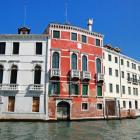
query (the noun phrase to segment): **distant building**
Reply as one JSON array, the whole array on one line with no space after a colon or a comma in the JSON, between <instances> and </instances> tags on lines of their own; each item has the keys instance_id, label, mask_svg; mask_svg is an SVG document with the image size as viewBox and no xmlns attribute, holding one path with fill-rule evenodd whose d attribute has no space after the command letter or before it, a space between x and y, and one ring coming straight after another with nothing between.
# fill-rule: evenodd
<instances>
[{"instance_id":1,"label":"distant building","mask_svg":"<svg viewBox=\"0 0 140 140\"><path fill-rule=\"evenodd\" d=\"M47 118L47 112L45 113L46 105L44 101L47 100L45 93L46 88L45 87L46 83L45 72L47 69L46 65L47 57L46 59L47 42L48 36L43 34L41 35L29 34L30 30L30 29L23 27L18 29L18 34L13 35L7 34L9 35L0 35L0 119L42 119Z\"/></svg>"},{"instance_id":2,"label":"distant building","mask_svg":"<svg viewBox=\"0 0 140 140\"><path fill-rule=\"evenodd\" d=\"M104 92L105 104L105 116L108 117L108 116L113 117L126 117L135 113L136 116L140 115L139 109L140 109L140 62L137 61L125 55L121 54L120 49L116 48L114 48L110 45L105 45L103 49L103 56L104 74L105 88Z\"/></svg>"},{"instance_id":3,"label":"distant building","mask_svg":"<svg viewBox=\"0 0 140 140\"><path fill-rule=\"evenodd\" d=\"M75 120L76 119L91 119L104 118L103 109L104 105L103 104L103 81L104 83L103 76L102 52L103 40L103 35L91 31L92 22L90 19L88 23L89 31L81 28L66 24L61 24L51 23L45 31L44 33L49 34L50 37L48 41L48 54L50 61L50 66L47 66L50 68L50 72L48 99L48 114L50 120L65 119Z\"/></svg>"}]
</instances>

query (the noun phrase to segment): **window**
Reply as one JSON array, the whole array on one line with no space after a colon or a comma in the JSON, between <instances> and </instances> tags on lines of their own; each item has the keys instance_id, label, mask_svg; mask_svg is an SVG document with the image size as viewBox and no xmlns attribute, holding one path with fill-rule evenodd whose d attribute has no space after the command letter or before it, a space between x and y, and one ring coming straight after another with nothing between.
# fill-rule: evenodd
<instances>
[{"instance_id":1,"label":"window","mask_svg":"<svg viewBox=\"0 0 140 140\"><path fill-rule=\"evenodd\" d=\"M32 112L39 112L39 110L40 98L38 97L33 97L32 106Z\"/></svg>"},{"instance_id":2,"label":"window","mask_svg":"<svg viewBox=\"0 0 140 140\"><path fill-rule=\"evenodd\" d=\"M118 59L119 58L115 57L115 63L118 63Z\"/></svg>"},{"instance_id":3,"label":"window","mask_svg":"<svg viewBox=\"0 0 140 140\"><path fill-rule=\"evenodd\" d=\"M96 46L101 46L100 41L100 39L96 39Z\"/></svg>"},{"instance_id":4,"label":"window","mask_svg":"<svg viewBox=\"0 0 140 140\"><path fill-rule=\"evenodd\" d=\"M118 77L118 70L115 70L115 76Z\"/></svg>"},{"instance_id":5,"label":"window","mask_svg":"<svg viewBox=\"0 0 140 140\"><path fill-rule=\"evenodd\" d=\"M53 33L53 38L60 38L60 31L58 31L54 30Z\"/></svg>"},{"instance_id":6,"label":"window","mask_svg":"<svg viewBox=\"0 0 140 140\"><path fill-rule=\"evenodd\" d=\"M124 65L124 61L125 60L121 59L121 65Z\"/></svg>"},{"instance_id":7,"label":"window","mask_svg":"<svg viewBox=\"0 0 140 140\"><path fill-rule=\"evenodd\" d=\"M71 33L71 40L76 41L77 41L77 33Z\"/></svg>"},{"instance_id":8,"label":"window","mask_svg":"<svg viewBox=\"0 0 140 140\"><path fill-rule=\"evenodd\" d=\"M100 97L101 96L102 98L102 86L101 85L97 85L97 96Z\"/></svg>"},{"instance_id":9,"label":"window","mask_svg":"<svg viewBox=\"0 0 140 140\"><path fill-rule=\"evenodd\" d=\"M53 54L52 61L52 68L59 69L59 53L58 52L54 52Z\"/></svg>"},{"instance_id":10,"label":"window","mask_svg":"<svg viewBox=\"0 0 140 140\"><path fill-rule=\"evenodd\" d=\"M98 57L96 60L96 69L97 73L101 73L101 61Z\"/></svg>"},{"instance_id":11,"label":"window","mask_svg":"<svg viewBox=\"0 0 140 140\"><path fill-rule=\"evenodd\" d=\"M112 68L109 68L109 75L112 76Z\"/></svg>"},{"instance_id":12,"label":"window","mask_svg":"<svg viewBox=\"0 0 140 140\"><path fill-rule=\"evenodd\" d=\"M131 95L131 87L128 87L128 94Z\"/></svg>"},{"instance_id":13,"label":"window","mask_svg":"<svg viewBox=\"0 0 140 140\"><path fill-rule=\"evenodd\" d=\"M117 83L116 88L116 93L119 93L119 85Z\"/></svg>"},{"instance_id":14,"label":"window","mask_svg":"<svg viewBox=\"0 0 140 140\"><path fill-rule=\"evenodd\" d=\"M60 83L58 82L51 82L53 83L49 83L49 93L52 95L58 95L60 92Z\"/></svg>"},{"instance_id":15,"label":"window","mask_svg":"<svg viewBox=\"0 0 140 140\"><path fill-rule=\"evenodd\" d=\"M126 101L123 101L123 108L126 108Z\"/></svg>"},{"instance_id":16,"label":"window","mask_svg":"<svg viewBox=\"0 0 140 140\"><path fill-rule=\"evenodd\" d=\"M109 90L111 94L113 91L113 84L110 83L109 86Z\"/></svg>"},{"instance_id":17,"label":"window","mask_svg":"<svg viewBox=\"0 0 140 140\"><path fill-rule=\"evenodd\" d=\"M104 68L104 75L106 73L105 69L105 65Z\"/></svg>"},{"instance_id":18,"label":"window","mask_svg":"<svg viewBox=\"0 0 140 140\"><path fill-rule=\"evenodd\" d=\"M13 65L11 68L11 75L10 84L16 84L17 82L17 69L18 69L16 65Z\"/></svg>"},{"instance_id":19,"label":"window","mask_svg":"<svg viewBox=\"0 0 140 140\"><path fill-rule=\"evenodd\" d=\"M140 66L138 66L138 70L140 71Z\"/></svg>"},{"instance_id":20,"label":"window","mask_svg":"<svg viewBox=\"0 0 140 140\"><path fill-rule=\"evenodd\" d=\"M77 56L74 52L71 57L72 57L71 64L71 66L73 70L77 70Z\"/></svg>"},{"instance_id":21,"label":"window","mask_svg":"<svg viewBox=\"0 0 140 140\"><path fill-rule=\"evenodd\" d=\"M133 95L136 95L136 91L134 87L133 90Z\"/></svg>"},{"instance_id":22,"label":"window","mask_svg":"<svg viewBox=\"0 0 140 140\"><path fill-rule=\"evenodd\" d=\"M82 103L82 110L84 111L88 110L88 103Z\"/></svg>"},{"instance_id":23,"label":"window","mask_svg":"<svg viewBox=\"0 0 140 140\"><path fill-rule=\"evenodd\" d=\"M4 66L0 65L0 84L2 84L3 78L3 67Z\"/></svg>"},{"instance_id":24,"label":"window","mask_svg":"<svg viewBox=\"0 0 140 140\"><path fill-rule=\"evenodd\" d=\"M131 66L130 65L128 60L127 63L127 67Z\"/></svg>"},{"instance_id":25,"label":"window","mask_svg":"<svg viewBox=\"0 0 140 140\"><path fill-rule=\"evenodd\" d=\"M8 99L8 112L14 112L15 104L15 96L9 96Z\"/></svg>"},{"instance_id":26,"label":"window","mask_svg":"<svg viewBox=\"0 0 140 140\"><path fill-rule=\"evenodd\" d=\"M124 71L120 72L122 73L122 78L124 78Z\"/></svg>"},{"instance_id":27,"label":"window","mask_svg":"<svg viewBox=\"0 0 140 140\"><path fill-rule=\"evenodd\" d=\"M108 61L112 61L111 55L108 55Z\"/></svg>"},{"instance_id":28,"label":"window","mask_svg":"<svg viewBox=\"0 0 140 140\"><path fill-rule=\"evenodd\" d=\"M102 104L100 103L97 104L97 109L102 110L103 108Z\"/></svg>"},{"instance_id":29,"label":"window","mask_svg":"<svg viewBox=\"0 0 140 140\"><path fill-rule=\"evenodd\" d=\"M122 93L125 94L125 86L122 86Z\"/></svg>"},{"instance_id":30,"label":"window","mask_svg":"<svg viewBox=\"0 0 140 140\"><path fill-rule=\"evenodd\" d=\"M105 54L103 52L103 59L105 59Z\"/></svg>"},{"instance_id":31,"label":"window","mask_svg":"<svg viewBox=\"0 0 140 140\"><path fill-rule=\"evenodd\" d=\"M136 71L136 64L132 63L132 69L135 69Z\"/></svg>"},{"instance_id":32,"label":"window","mask_svg":"<svg viewBox=\"0 0 140 140\"><path fill-rule=\"evenodd\" d=\"M41 82L41 67L38 65L35 66L34 77L34 84L40 84Z\"/></svg>"},{"instance_id":33,"label":"window","mask_svg":"<svg viewBox=\"0 0 140 140\"><path fill-rule=\"evenodd\" d=\"M37 54L41 55L42 53L42 42L36 42L36 54Z\"/></svg>"},{"instance_id":34,"label":"window","mask_svg":"<svg viewBox=\"0 0 140 140\"><path fill-rule=\"evenodd\" d=\"M88 85L87 84L83 84L82 90L82 94L83 96L87 96L88 94Z\"/></svg>"},{"instance_id":35,"label":"window","mask_svg":"<svg viewBox=\"0 0 140 140\"><path fill-rule=\"evenodd\" d=\"M0 42L0 54L5 54L5 49L6 43L4 42Z\"/></svg>"},{"instance_id":36,"label":"window","mask_svg":"<svg viewBox=\"0 0 140 140\"><path fill-rule=\"evenodd\" d=\"M138 101L135 101L135 109L138 109Z\"/></svg>"},{"instance_id":37,"label":"window","mask_svg":"<svg viewBox=\"0 0 140 140\"><path fill-rule=\"evenodd\" d=\"M13 54L19 54L19 42L14 42L13 45Z\"/></svg>"},{"instance_id":38,"label":"window","mask_svg":"<svg viewBox=\"0 0 140 140\"><path fill-rule=\"evenodd\" d=\"M138 96L138 88L136 88L136 96Z\"/></svg>"},{"instance_id":39,"label":"window","mask_svg":"<svg viewBox=\"0 0 140 140\"><path fill-rule=\"evenodd\" d=\"M129 103L129 108L132 108L132 104L130 100Z\"/></svg>"},{"instance_id":40,"label":"window","mask_svg":"<svg viewBox=\"0 0 140 140\"><path fill-rule=\"evenodd\" d=\"M130 73L127 73L127 80L130 81L131 80L130 75Z\"/></svg>"},{"instance_id":41,"label":"window","mask_svg":"<svg viewBox=\"0 0 140 140\"><path fill-rule=\"evenodd\" d=\"M84 54L82 57L82 69L83 71L87 71L87 58Z\"/></svg>"},{"instance_id":42,"label":"window","mask_svg":"<svg viewBox=\"0 0 140 140\"><path fill-rule=\"evenodd\" d=\"M87 37L84 35L82 35L82 42L85 43L87 42Z\"/></svg>"},{"instance_id":43,"label":"window","mask_svg":"<svg viewBox=\"0 0 140 140\"><path fill-rule=\"evenodd\" d=\"M78 95L79 89L78 84L74 83L70 84L70 94L73 95Z\"/></svg>"}]
</instances>

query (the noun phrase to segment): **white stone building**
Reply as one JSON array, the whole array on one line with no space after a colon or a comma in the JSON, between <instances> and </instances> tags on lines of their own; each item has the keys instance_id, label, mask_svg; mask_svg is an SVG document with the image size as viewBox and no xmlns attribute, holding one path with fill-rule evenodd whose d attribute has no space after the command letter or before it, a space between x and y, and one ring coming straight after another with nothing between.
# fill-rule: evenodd
<instances>
[{"instance_id":1,"label":"white stone building","mask_svg":"<svg viewBox=\"0 0 140 140\"><path fill-rule=\"evenodd\" d=\"M48 118L47 103L46 89L47 85L47 78L46 74L47 68L47 59L46 55L47 51L47 42L48 38L47 35L41 35L29 34L30 30L30 29L23 27L18 29L18 34L12 35L0 35L0 119L46 119Z\"/></svg>"},{"instance_id":2,"label":"white stone building","mask_svg":"<svg viewBox=\"0 0 140 140\"><path fill-rule=\"evenodd\" d=\"M119 49L117 48L113 48L109 45L105 45L103 49L103 55L104 75L104 79L105 83L104 84L105 86L104 91L105 107L105 111L106 117L109 116L120 117L122 112L123 111L127 111L134 110L136 113L136 115L139 115L140 103L140 62L137 61L125 55L121 54Z\"/></svg>"}]
</instances>

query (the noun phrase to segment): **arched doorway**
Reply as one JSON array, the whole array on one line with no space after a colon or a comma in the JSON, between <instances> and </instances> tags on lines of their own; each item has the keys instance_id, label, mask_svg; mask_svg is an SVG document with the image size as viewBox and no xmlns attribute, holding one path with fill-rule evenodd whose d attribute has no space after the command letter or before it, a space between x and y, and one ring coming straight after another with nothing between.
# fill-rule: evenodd
<instances>
[{"instance_id":1,"label":"arched doorway","mask_svg":"<svg viewBox=\"0 0 140 140\"><path fill-rule=\"evenodd\" d=\"M57 106L57 119L62 120L69 120L70 118L70 104L68 102L62 101L58 103Z\"/></svg>"}]
</instances>

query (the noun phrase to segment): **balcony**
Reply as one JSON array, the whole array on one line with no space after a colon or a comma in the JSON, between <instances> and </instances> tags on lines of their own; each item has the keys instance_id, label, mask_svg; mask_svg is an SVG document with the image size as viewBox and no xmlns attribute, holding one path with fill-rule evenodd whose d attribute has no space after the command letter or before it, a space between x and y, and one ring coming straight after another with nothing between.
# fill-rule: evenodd
<instances>
[{"instance_id":1,"label":"balcony","mask_svg":"<svg viewBox=\"0 0 140 140\"><path fill-rule=\"evenodd\" d=\"M42 92L43 90L43 85L39 84L31 84L33 85L29 85L29 91L33 91Z\"/></svg>"},{"instance_id":2,"label":"balcony","mask_svg":"<svg viewBox=\"0 0 140 140\"><path fill-rule=\"evenodd\" d=\"M104 74L102 73L97 73L97 82L103 82L104 80Z\"/></svg>"},{"instance_id":3,"label":"balcony","mask_svg":"<svg viewBox=\"0 0 140 140\"><path fill-rule=\"evenodd\" d=\"M19 90L19 86L16 84L0 84L0 90L3 91L18 91Z\"/></svg>"},{"instance_id":4,"label":"balcony","mask_svg":"<svg viewBox=\"0 0 140 140\"><path fill-rule=\"evenodd\" d=\"M60 77L60 70L58 69L51 69L50 71L50 75L51 79L53 77Z\"/></svg>"},{"instance_id":5,"label":"balcony","mask_svg":"<svg viewBox=\"0 0 140 140\"><path fill-rule=\"evenodd\" d=\"M85 79L90 80L91 79L91 75L90 72L86 71L82 71L81 74L82 79Z\"/></svg>"},{"instance_id":6,"label":"balcony","mask_svg":"<svg viewBox=\"0 0 140 140\"><path fill-rule=\"evenodd\" d=\"M133 79L132 77L132 82L133 84L138 85L138 79Z\"/></svg>"},{"instance_id":7,"label":"balcony","mask_svg":"<svg viewBox=\"0 0 140 140\"><path fill-rule=\"evenodd\" d=\"M128 83L131 83L132 82L132 78L128 77L127 79Z\"/></svg>"},{"instance_id":8,"label":"balcony","mask_svg":"<svg viewBox=\"0 0 140 140\"><path fill-rule=\"evenodd\" d=\"M71 70L71 78L78 78L79 80L80 76L80 71L76 70Z\"/></svg>"}]
</instances>

